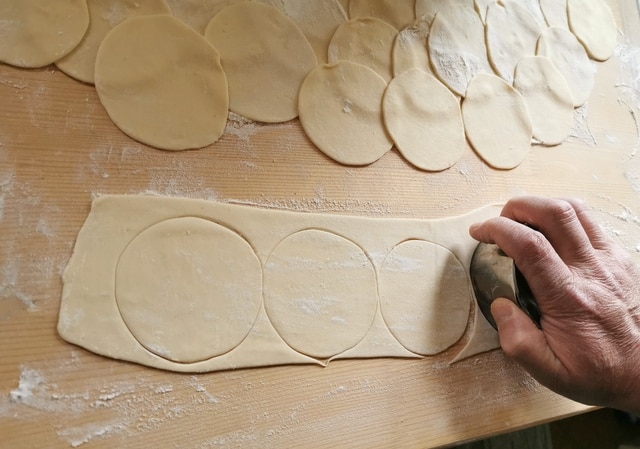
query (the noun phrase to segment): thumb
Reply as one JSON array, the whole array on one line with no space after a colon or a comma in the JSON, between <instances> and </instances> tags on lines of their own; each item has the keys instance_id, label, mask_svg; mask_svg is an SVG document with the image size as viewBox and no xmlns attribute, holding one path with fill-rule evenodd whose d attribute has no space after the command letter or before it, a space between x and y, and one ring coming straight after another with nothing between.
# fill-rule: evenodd
<instances>
[{"instance_id":1,"label":"thumb","mask_svg":"<svg viewBox=\"0 0 640 449\"><path fill-rule=\"evenodd\" d=\"M552 389L557 389L566 377L566 370L549 346L545 335L523 311L513 301L503 298L498 298L491 304L491 311L498 328L500 343L505 353L515 360L535 378L541 383Z\"/></svg>"}]
</instances>

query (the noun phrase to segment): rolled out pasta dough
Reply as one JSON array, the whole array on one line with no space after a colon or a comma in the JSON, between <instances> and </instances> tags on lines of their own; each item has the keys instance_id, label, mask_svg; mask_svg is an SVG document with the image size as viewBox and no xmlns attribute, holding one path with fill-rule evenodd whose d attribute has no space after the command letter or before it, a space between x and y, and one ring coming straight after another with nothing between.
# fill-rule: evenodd
<instances>
[{"instance_id":1,"label":"rolled out pasta dough","mask_svg":"<svg viewBox=\"0 0 640 449\"><path fill-rule=\"evenodd\" d=\"M520 60L515 71L514 88L522 94L532 121L532 135L544 145L557 145L568 136L573 124L573 98L570 90L563 76L549 59L541 56L530 56Z\"/></svg>"},{"instance_id":2,"label":"rolled out pasta dough","mask_svg":"<svg viewBox=\"0 0 640 449\"><path fill-rule=\"evenodd\" d=\"M238 345L248 334L257 316L262 300L262 274L260 262L248 242L228 228L200 218L185 217L166 220L152 226L135 237L124 250L117 264L115 282L115 294L120 312L129 329L139 342L153 353L177 363L194 363L226 353Z\"/></svg>"},{"instance_id":3,"label":"rolled out pasta dough","mask_svg":"<svg viewBox=\"0 0 640 449\"><path fill-rule=\"evenodd\" d=\"M89 15L86 0L1 0L0 5L0 61L19 67L32 68L42 67L52 63L68 54L79 44L89 25Z\"/></svg>"},{"instance_id":4,"label":"rolled out pasta dough","mask_svg":"<svg viewBox=\"0 0 640 449\"><path fill-rule=\"evenodd\" d=\"M616 46L617 40L617 27L612 13L609 7L604 0L567 0L567 11L569 27L583 45L590 56L594 59L601 61L606 60L612 56Z\"/></svg>"},{"instance_id":5,"label":"rolled out pasta dough","mask_svg":"<svg viewBox=\"0 0 640 449\"><path fill-rule=\"evenodd\" d=\"M510 169L519 165L525 158L531 148L532 128L531 120L523 97L514 89L502 79L494 75L480 73L472 79L462 104L462 113L466 134L471 144L478 154L490 165L499 169Z\"/></svg>"},{"instance_id":6,"label":"rolled out pasta dough","mask_svg":"<svg viewBox=\"0 0 640 449\"><path fill-rule=\"evenodd\" d=\"M433 355L443 351L458 341L462 335L468 319L472 298L468 289L467 274L462 264L452 252L436 244L419 240L410 240L400 244L389 253L382 266L380 274L380 302L382 314L393 335L409 350L422 355ZM433 338L434 332L439 337Z\"/></svg>"},{"instance_id":7,"label":"rolled out pasta dough","mask_svg":"<svg viewBox=\"0 0 640 449\"><path fill-rule=\"evenodd\" d=\"M353 347L363 339L373 322L377 306L375 270L363 250L353 243L335 234L326 231L309 229L294 234L286 238L275 247L265 265L264 296L266 312L277 331L292 348L308 355L322 359L328 359Z\"/></svg>"},{"instance_id":8,"label":"rolled out pasta dough","mask_svg":"<svg viewBox=\"0 0 640 449\"><path fill-rule=\"evenodd\" d=\"M395 38L398 32L393 26L377 18L367 17L353 19L339 26L331 40L328 49L328 62L333 63L343 60L359 63L373 69L388 83L392 78L392 50Z\"/></svg>"},{"instance_id":9,"label":"rolled out pasta dough","mask_svg":"<svg viewBox=\"0 0 640 449\"><path fill-rule=\"evenodd\" d=\"M221 66L218 53L203 37L170 15L136 16L119 24L107 35L99 49L96 59L95 74L95 84L101 102L114 123L129 136L141 142L161 149L180 150L203 147L214 142L223 134L228 113L228 98L227 81Z\"/></svg>"},{"instance_id":10,"label":"rolled out pasta dough","mask_svg":"<svg viewBox=\"0 0 640 449\"><path fill-rule=\"evenodd\" d=\"M578 40L567 28L552 27L545 30L539 38L536 54L549 58L564 77L571 90L575 108L582 105L588 100L595 83L595 69L585 50Z\"/></svg>"},{"instance_id":11,"label":"rolled out pasta dough","mask_svg":"<svg viewBox=\"0 0 640 449\"><path fill-rule=\"evenodd\" d=\"M382 99L386 86L385 80L373 70L363 65L346 61L340 61L333 64L320 65L308 75L301 88L299 98L300 122L305 132L312 142L325 154L338 162L348 165L366 165L374 162L390 150L393 144L384 127L382 112Z\"/></svg>"},{"instance_id":12,"label":"rolled out pasta dough","mask_svg":"<svg viewBox=\"0 0 640 449\"><path fill-rule=\"evenodd\" d=\"M439 353L452 345L458 346L443 358L448 361L456 354L467 356L498 347L497 335L478 311L470 313L472 290L467 272L476 243L467 233L469 224L498 215L500 208L494 205L459 217L435 220L388 219L280 211L190 199L126 195L97 197L79 234L71 259L64 272L58 331L64 339L102 355L175 371L190 372L299 363L325 364L338 358L417 357ZM471 314L475 329L484 330L463 340Z\"/></svg>"},{"instance_id":13,"label":"rolled out pasta dough","mask_svg":"<svg viewBox=\"0 0 640 449\"><path fill-rule=\"evenodd\" d=\"M259 2L245 1L226 7L214 16L205 30L205 38L220 52L221 62L229 82L229 107L231 111L253 120L270 123L285 122L298 117L297 101L300 85L308 73L316 66L317 62L313 49L298 26L280 10Z\"/></svg>"},{"instance_id":14,"label":"rolled out pasta dough","mask_svg":"<svg viewBox=\"0 0 640 449\"><path fill-rule=\"evenodd\" d=\"M460 5L442 8L437 13L431 25L428 41L428 49L430 58L435 74L457 95L464 96L470 81L478 73L493 73L488 60L484 34L484 26L473 6L473 2L460 2Z\"/></svg>"},{"instance_id":15,"label":"rolled out pasta dough","mask_svg":"<svg viewBox=\"0 0 640 449\"><path fill-rule=\"evenodd\" d=\"M439 171L450 167L460 158L465 147L463 123L458 99L436 78L418 69L410 69L395 77L387 87L383 100L383 114L386 127L399 151L412 164L424 170Z\"/></svg>"},{"instance_id":16,"label":"rolled out pasta dough","mask_svg":"<svg viewBox=\"0 0 640 449\"><path fill-rule=\"evenodd\" d=\"M171 12L164 0L88 0L88 4L90 20L89 27L80 44L70 53L56 62L56 66L71 77L87 83L94 84L94 72L96 56L99 47L107 33L125 19L141 15L162 14L170 14Z\"/></svg>"}]
</instances>

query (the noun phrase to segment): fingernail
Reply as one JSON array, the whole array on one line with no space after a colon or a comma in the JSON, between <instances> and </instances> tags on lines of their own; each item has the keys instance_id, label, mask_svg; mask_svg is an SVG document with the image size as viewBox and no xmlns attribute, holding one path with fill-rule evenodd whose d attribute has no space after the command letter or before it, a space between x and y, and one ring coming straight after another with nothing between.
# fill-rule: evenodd
<instances>
[{"instance_id":1,"label":"fingernail","mask_svg":"<svg viewBox=\"0 0 640 449\"><path fill-rule=\"evenodd\" d=\"M499 298L491 304L491 313L498 328L503 324L510 320L513 315L514 310L512 306L512 302L506 299Z\"/></svg>"}]
</instances>

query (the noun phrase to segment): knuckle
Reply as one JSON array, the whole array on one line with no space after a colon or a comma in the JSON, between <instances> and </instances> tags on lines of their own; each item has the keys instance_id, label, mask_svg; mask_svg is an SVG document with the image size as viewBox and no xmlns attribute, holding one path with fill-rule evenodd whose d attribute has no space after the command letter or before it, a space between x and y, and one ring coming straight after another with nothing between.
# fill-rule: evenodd
<instances>
[{"instance_id":1,"label":"knuckle","mask_svg":"<svg viewBox=\"0 0 640 449\"><path fill-rule=\"evenodd\" d=\"M565 200L555 200L550 206L549 211L550 217L552 221L561 224L572 222L577 220L577 214L575 209L573 205L569 202Z\"/></svg>"}]
</instances>

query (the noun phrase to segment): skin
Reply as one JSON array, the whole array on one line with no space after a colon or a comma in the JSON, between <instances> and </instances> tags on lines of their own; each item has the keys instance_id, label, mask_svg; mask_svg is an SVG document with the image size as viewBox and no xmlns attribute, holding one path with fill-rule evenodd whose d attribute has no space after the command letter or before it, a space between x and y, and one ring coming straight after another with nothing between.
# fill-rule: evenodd
<instances>
[{"instance_id":1,"label":"skin","mask_svg":"<svg viewBox=\"0 0 640 449\"><path fill-rule=\"evenodd\" d=\"M506 354L514 359L541 383L560 394L583 403L612 407L640 415L640 271L628 253L611 240L596 223L585 203L572 199L566 200L537 197L520 197L511 200L505 205L500 216L471 226L469 235L480 241L496 244L512 258L527 280L538 303L542 316L540 329L510 300L500 298L494 301L491 311L498 327L501 346Z\"/></svg>"}]
</instances>

